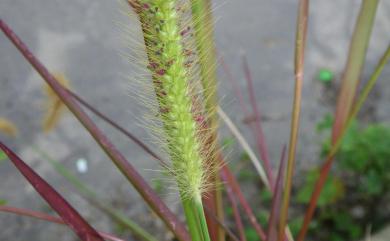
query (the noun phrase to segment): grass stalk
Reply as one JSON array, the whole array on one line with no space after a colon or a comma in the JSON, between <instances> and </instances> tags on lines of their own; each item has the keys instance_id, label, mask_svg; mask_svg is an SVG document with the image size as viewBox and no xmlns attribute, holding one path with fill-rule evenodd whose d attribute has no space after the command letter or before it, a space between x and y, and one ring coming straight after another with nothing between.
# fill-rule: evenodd
<instances>
[{"instance_id":1,"label":"grass stalk","mask_svg":"<svg viewBox=\"0 0 390 241\"><path fill-rule=\"evenodd\" d=\"M278 241L281 241L283 238L288 217L288 211L291 192L293 175L294 173L296 148L298 139L299 124L301 107L301 97L303 80L304 55L306 42L307 28L309 5L309 0L299 0L296 39L294 68L295 76L295 87L293 105L291 124L287 166L285 186L281 208L278 232Z\"/></svg>"}]
</instances>

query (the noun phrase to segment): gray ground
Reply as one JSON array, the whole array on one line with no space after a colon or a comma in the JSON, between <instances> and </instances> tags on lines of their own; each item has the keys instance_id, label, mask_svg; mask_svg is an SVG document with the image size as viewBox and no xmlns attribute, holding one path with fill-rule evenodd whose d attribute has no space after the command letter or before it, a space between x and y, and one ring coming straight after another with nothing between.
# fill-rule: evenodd
<instances>
[{"instance_id":1,"label":"gray ground","mask_svg":"<svg viewBox=\"0 0 390 241\"><path fill-rule=\"evenodd\" d=\"M64 73L72 82L73 90L142 139L148 141L147 131L140 127L138 118L142 113L142 107L130 97L129 82L126 77L133 72L127 60L120 55L128 50L123 43L127 37L123 29L131 29L137 34L138 23L130 20L124 13L128 9L118 1L54 0L0 0L0 15L28 45L50 70ZM114 200L115 204L146 227L162 225L146 223L140 214L148 213L138 196L82 127L69 113L64 117L56 130L48 134L43 134L41 128L43 109L42 81L5 37L0 34L0 117L5 117L17 124L20 132L16 139L0 134L0 139L9 145L54 186L89 220L102 231L116 231L97 210L90 208L82 199L71 193L71 188L33 151L32 146L44 149L51 155L75 171L75 161L81 157L89 161L89 171L85 174L79 174L80 178L92 186L107 199ZM217 46L244 91L246 87L242 72L240 54L245 51L253 72L258 103L265 118L263 124L272 160L278 160L282 145L287 143L289 132L289 116L292 103L294 34L297 0L237 0L215 1L216 31ZM332 111L331 107L321 103L321 86L313 78L319 68L326 67L332 69L338 76L344 65L350 36L360 1L345 0L341 1L313 1L310 10L310 22L303 99L302 120L298 153L298 165L303 168L318 162L317 151L319 138L314 131L315 123L327 112ZM67 228L6 214L0 214L0 241L40 240L75 240ZM0 199L7 199L11 205L37 210L47 210L46 205L9 162L0 165ZM380 3L363 77L367 76L390 40L390 1L385 0ZM139 148L99 120L99 124L135 166L150 180L156 175L152 170L159 169L154 161ZM251 133L241 122L243 116L230 84L221 69L220 74L220 93L223 107L240 128L249 141L253 143ZM377 120L390 120L390 87L387 77L382 77L379 81L376 115ZM167 198L175 207L175 197L171 195ZM388 76L390 72L388 67L382 76Z\"/></svg>"}]
</instances>

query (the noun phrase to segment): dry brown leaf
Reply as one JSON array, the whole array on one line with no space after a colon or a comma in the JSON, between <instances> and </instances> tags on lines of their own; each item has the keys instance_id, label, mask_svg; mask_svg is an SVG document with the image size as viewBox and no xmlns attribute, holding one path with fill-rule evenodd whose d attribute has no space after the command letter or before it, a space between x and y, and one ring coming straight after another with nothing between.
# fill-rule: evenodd
<instances>
[{"instance_id":1,"label":"dry brown leaf","mask_svg":"<svg viewBox=\"0 0 390 241\"><path fill-rule=\"evenodd\" d=\"M0 132L8 135L12 137L15 137L17 135L18 131L18 130L15 124L14 124L10 121L4 118L1 118L0 116Z\"/></svg>"},{"instance_id":2,"label":"dry brown leaf","mask_svg":"<svg viewBox=\"0 0 390 241\"><path fill-rule=\"evenodd\" d=\"M66 106L63 103L58 97L56 93L52 90L52 88L46 84L45 84L43 88L47 98L45 105L46 110L42 125L44 132L48 132L54 129L54 128L58 123ZM59 73L55 73L54 76L61 85L67 88L69 88L69 82L63 74Z\"/></svg>"}]
</instances>

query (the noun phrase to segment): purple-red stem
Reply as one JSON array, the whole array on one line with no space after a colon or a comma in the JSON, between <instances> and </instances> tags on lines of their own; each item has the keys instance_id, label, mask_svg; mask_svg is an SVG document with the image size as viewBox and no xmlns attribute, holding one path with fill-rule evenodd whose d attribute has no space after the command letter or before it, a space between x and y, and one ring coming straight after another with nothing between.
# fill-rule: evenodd
<instances>
[{"instance_id":1,"label":"purple-red stem","mask_svg":"<svg viewBox=\"0 0 390 241\"><path fill-rule=\"evenodd\" d=\"M271 209L271 212L269 217L267 235L267 241L276 241L278 232L277 225L278 220L281 201L283 190L284 175L286 159L285 156L286 150L286 146L283 147L283 148L279 166L279 168L275 185L275 189L273 193Z\"/></svg>"},{"instance_id":2,"label":"purple-red stem","mask_svg":"<svg viewBox=\"0 0 390 241\"><path fill-rule=\"evenodd\" d=\"M240 201L241 205L248 217L250 222L261 239L261 240L265 240L266 236L264 231L257 221L257 220L250 206L246 200L241 190L237 181L234 176L229 169L224 163L221 156L221 158L222 168L220 172L220 174L221 178L225 185L230 185L233 191L237 196L239 201Z\"/></svg>"},{"instance_id":3,"label":"purple-red stem","mask_svg":"<svg viewBox=\"0 0 390 241\"><path fill-rule=\"evenodd\" d=\"M204 208L205 212L209 215L211 219L213 219L220 228L223 229L230 238L235 241L240 241L232 231L214 214L214 211L210 210L210 208L206 206L204 206Z\"/></svg>"},{"instance_id":4,"label":"purple-red stem","mask_svg":"<svg viewBox=\"0 0 390 241\"><path fill-rule=\"evenodd\" d=\"M247 83L248 91L252 110L255 116L255 120L254 124L255 130L255 136L260 156L264 164L265 169L267 173L271 191L272 191L274 187L274 183L271 165L268 152L268 148L266 143L264 134L263 129L261 125L261 114L257 105L256 99L254 91L253 80L251 72L245 55L243 55L243 67Z\"/></svg>"},{"instance_id":5,"label":"purple-red stem","mask_svg":"<svg viewBox=\"0 0 390 241\"><path fill-rule=\"evenodd\" d=\"M239 210L237 206L237 204L234 193L232 189L229 185L227 185L225 186L227 194L233 210L234 220L235 218L236 227L239 233L240 239L242 241L246 241L246 238L243 224L241 218Z\"/></svg>"}]
</instances>

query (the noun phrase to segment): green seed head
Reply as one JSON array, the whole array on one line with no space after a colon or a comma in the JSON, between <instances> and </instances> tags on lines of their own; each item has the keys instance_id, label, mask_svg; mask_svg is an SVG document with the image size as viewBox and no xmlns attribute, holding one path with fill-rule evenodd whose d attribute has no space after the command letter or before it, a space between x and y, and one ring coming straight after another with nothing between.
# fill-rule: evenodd
<instances>
[{"instance_id":1,"label":"green seed head","mask_svg":"<svg viewBox=\"0 0 390 241\"><path fill-rule=\"evenodd\" d=\"M139 14L143 25L144 38L147 48L147 52L149 60L149 68L152 72L154 87L158 103L159 115L163 124L164 132L164 138L166 141L166 148L172 160L172 169L179 187L180 193L183 198L200 199L202 193L206 185L204 182L207 181L204 160L204 155L201 149L202 143L202 139L199 134L199 126L196 119L198 115L196 110L203 109L196 105L197 102L191 86L191 72L186 65L186 51L183 45L183 38L181 29L179 27L179 13L177 12L175 0L144 0L139 2L142 10Z\"/></svg>"}]
</instances>

